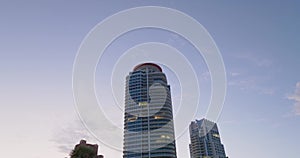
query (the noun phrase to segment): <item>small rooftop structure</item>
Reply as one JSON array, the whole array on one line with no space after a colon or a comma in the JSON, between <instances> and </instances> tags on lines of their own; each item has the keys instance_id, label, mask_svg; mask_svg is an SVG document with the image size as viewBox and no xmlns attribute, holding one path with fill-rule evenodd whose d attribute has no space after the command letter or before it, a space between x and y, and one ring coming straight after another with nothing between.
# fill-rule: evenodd
<instances>
[{"instance_id":1,"label":"small rooftop structure","mask_svg":"<svg viewBox=\"0 0 300 158\"><path fill-rule=\"evenodd\" d=\"M75 152L78 151L82 149L90 149L89 153L90 152L93 152L89 155L93 155L85 158L104 158L104 156L102 155L98 155L98 145L96 144L89 144L85 141L87 140L81 140L79 144L75 145L75 147L71 154L71 158L72 158L72 155L77 153Z\"/></svg>"}]
</instances>

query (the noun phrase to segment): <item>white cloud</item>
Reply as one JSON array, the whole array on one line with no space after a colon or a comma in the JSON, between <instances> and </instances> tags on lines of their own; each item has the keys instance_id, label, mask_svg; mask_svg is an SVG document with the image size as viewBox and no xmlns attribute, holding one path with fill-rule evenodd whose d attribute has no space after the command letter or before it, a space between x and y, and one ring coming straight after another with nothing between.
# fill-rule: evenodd
<instances>
[{"instance_id":1,"label":"white cloud","mask_svg":"<svg viewBox=\"0 0 300 158\"><path fill-rule=\"evenodd\" d=\"M203 72L200 76L200 80L205 81L210 81L211 79L210 72L208 71Z\"/></svg>"},{"instance_id":2,"label":"white cloud","mask_svg":"<svg viewBox=\"0 0 300 158\"><path fill-rule=\"evenodd\" d=\"M294 107L294 111L296 115L300 115L300 102L296 102L298 103L295 103Z\"/></svg>"},{"instance_id":3,"label":"white cloud","mask_svg":"<svg viewBox=\"0 0 300 158\"><path fill-rule=\"evenodd\" d=\"M83 125L80 120L79 120L75 118L75 119L68 123L64 124L57 129L59 130L56 130L51 141L55 143L60 153L69 154L76 144L78 144L81 139L84 139L88 141L89 142L93 142L93 143L97 142L95 139L87 130Z\"/></svg>"},{"instance_id":4,"label":"white cloud","mask_svg":"<svg viewBox=\"0 0 300 158\"><path fill-rule=\"evenodd\" d=\"M261 79L257 77L254 77L250 78L242 78L232 79L229 81L228 82L228 86L232 86L237 87L241 90L244 91L251 91L258 92L258 94L267 95L273 95L276 91L276 89L272 87L268 87L261 85L265 82L259 81Z\"/></svg>"},{"instance_id":5,"label":"white cloud","mask_svg":"<svg viewBox=\"0 0 300 158\"><path fill-rule=\"evenodd\" d=\"M294 94L290 95L287 97L289 100L293 100L295 102L294 105L294 110L293 110L295 114L300 116L300 81L298 82L297 82Z\"/></svg>"},{"instance_id":6,"label":"white cloud","mask_svg":"<svg viewBox=\"0 0 300 158\"><path fill-rule=\"evenodd\" d=\"M241 74L237 72L231 72L230 74L232 77L239 76Z\"/></svg>"},{"instance_id":7,"label":"white cloud","mask_svg":"<svg viewBox=\"0 0 300 158\"><path fill-rule=\"evenodd\" d=\"M255 65L259 67L269 67L273 65L273 61L271 59L263 58L260 56L254 55L254 53L245 53L241 54L235 55L235 57L242 60L247 61L254 64Z\"/></svg>"}]
</instances>

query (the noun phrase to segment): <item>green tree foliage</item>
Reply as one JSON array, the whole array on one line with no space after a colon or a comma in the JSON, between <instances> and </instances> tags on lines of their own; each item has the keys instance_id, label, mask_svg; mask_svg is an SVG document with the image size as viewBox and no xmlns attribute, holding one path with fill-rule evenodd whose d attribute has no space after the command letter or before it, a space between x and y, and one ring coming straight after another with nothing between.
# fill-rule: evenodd
<instances>
[{"instance_id":1,"label":"green tree foliage","mask_svg":"<svg viewBox=\"0 0 300 158\"><path fill-rule=\"evenodd\" d=\"M91 148L84 146L79 146L79 147L71 151L73 152L70 153L70 157L73 158L96 158L97 154L96 156L95 153L92 148Z\"/></svg>"}]
</instances>

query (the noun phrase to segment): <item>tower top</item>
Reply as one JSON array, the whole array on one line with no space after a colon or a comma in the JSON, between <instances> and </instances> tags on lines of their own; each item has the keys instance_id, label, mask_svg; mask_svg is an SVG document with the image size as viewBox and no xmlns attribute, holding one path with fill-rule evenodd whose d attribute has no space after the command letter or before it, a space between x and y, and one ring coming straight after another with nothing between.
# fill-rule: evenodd
<instances>
[{"instance_id":1,"label":"tower top","mask_svg":"<svg viewBox=\"0 0 300 158\"><path fill-rule=\"evenodd\" d=\"M158 65L153 63L142 63L134 67L133 71L136 71L142 69L146 67L153 67L157 69L161 72L162 72L162 68Z\"/></svg>"}]
</instances>

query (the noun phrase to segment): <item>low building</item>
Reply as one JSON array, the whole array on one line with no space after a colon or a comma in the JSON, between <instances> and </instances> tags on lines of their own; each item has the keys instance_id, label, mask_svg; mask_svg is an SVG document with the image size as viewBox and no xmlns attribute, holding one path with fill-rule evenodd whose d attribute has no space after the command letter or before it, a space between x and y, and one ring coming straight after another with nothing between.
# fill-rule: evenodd
<instances>
[{"instance_id":1,"label":"low building","mask_svg":"<svg viewBox=\"0 0 300 158\"><path fill-rule=\"evenodd\" d=\"M71 153L71 155L70 153L71 158L104 158L104 156L102 155L98 155L98 145L96 144L87 144L86 140L81 140L79 144L76 145L74 149Z\"/></svg>"}]
</instances>

